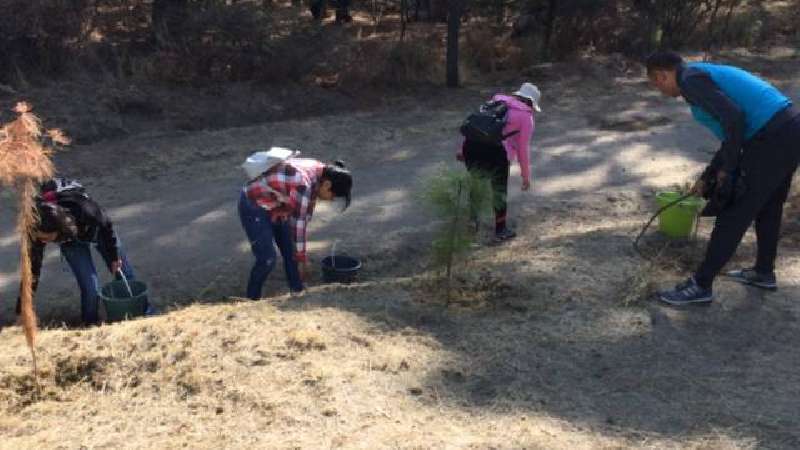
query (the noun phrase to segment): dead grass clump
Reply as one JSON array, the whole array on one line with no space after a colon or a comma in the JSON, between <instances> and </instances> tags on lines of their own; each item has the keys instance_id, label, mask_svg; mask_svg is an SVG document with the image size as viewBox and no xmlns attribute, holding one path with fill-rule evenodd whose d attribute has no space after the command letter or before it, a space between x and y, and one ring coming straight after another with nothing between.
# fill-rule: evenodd
<instances>
[{"instance_id":1,"label":"dead grass clump","mask_svg":"<svg viewBox=\"0 0 800 450\"><path fill-rule=\"evenodd\" d=\"M85 384L96 390L104 390L106 386L106 367L115 360L110 357L103 357L95 356L81 355L77 357L63 357L55 362L55 370L53 376L55 385L64 388L80 383Z\"/></svg>"},{"instance_id":2,"label":"dead grass clump","mask_svg":"<svg viewBox=\"0 0 800 450\"><path fill-rule=\"evenodd\" d=\"M658 284L663 278L663 271L659 268L658 264L652 261L648 261L635 267L634 273L625 279L622 284L623 288L620 296L624 306L630 306L645 301L650 298L657 292Z\"/></svg>"},{"instance_id":3,"label":"dead grass clump","mask_svg":"<svg viewBox=\"0 0 800 450\"><path fill-rule=\"evenodd\" d=\"M387 372L396 374L400 372L408 371L411 368L413 357L412 353L405 347L385 345L380 345L368 359L365 368L368 371L374 371Z\"/></svg>"},{"instance_id":4,"label":"dead grass clump","mask_svg":"<svg viewBox=\"0 0 800 450\"><path fill-rule=\"evenodd\" d=\"M8 410L14 412L19 411L35 402L37 398L43 397L39 393L40 388L37 379L29 372L24 374L8 374L0 378L0 405L4 405Z\"/></svg>"},{"instance_id":5,"label":"dead grass clump","mask_svg":"<svg viewBox=\"0 0 800 450\"><path fill-rule=\"evenodd\" d=\"M421 303L445 303L471 309L480 309L490 307L495 307L499 300L507 299L513 290L513 286L503 277L488 268L481 268L474 270L466 270L459 274L454 276L452 282L449 303L447 299L447 282L439 277L433 278L425 278L418 283L414 298Z\"/></svg>"},{"instance_id":6,"label":"dead grass clump","mask_svg":"<svg viewBox=\"0 0 800 450\"><path fill-rule=\"evenodd\" d=\"M313 350L321 351L326 349L327 347L326 343L323 337L317 330L307 329L300 329L292 332L286 341L286 345L291 348L298 350L302 352Z\"/></svg>"},{"instance_id":7,"label":"dead grass clump","mask_svg":"<svg viewBox=\"0 0 800 450\"><path fill-rule=\"evenodd\" d=\"M641 249L647 258L642 263L635 266L633 273L624 280L621 295L623 305L629 306L648 299L655 295L661 283L666 279L684 276L688 272L693 271L702 259L705 247L696 237L690 240L672 241L665 237L658 235L651 238L655 243Z\"/></svg>"}]
</instances>

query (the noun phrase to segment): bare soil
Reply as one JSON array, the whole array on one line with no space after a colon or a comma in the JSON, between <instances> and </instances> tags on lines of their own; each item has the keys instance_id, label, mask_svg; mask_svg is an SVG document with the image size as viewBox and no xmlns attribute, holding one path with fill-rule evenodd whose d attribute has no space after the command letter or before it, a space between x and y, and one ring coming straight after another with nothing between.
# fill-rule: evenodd
<instances>
[{"instance_id":1,"label":"bare soil","mask_svg":"<svg viewBox=\"0 0 800 450\"><path fill-rule=\"evenodd\" d=\"M704 219L696 242L670 244L648 235L645 249L661 256L651 263L635 254L630 242L653 209L652 192L693 179L717 145L677 101L665 101L647 89L643 78L598 64L534 68L528 74L435 95L406 96L375 109L214 130L143 134L79 147L56 156L61 172L81 179L113 217L141 279L146 280L165 315L86 330L57 327L75 322L79 314L77 291L55 248L48 252L37 304L42 321L55 326L40 338L41 391L30 378L30 361L20 330L12 324L17 278L10 208L5 199L0 220L0 318L6 351L0 354L0 448L86 447L91 448L689 448L701 449L796 448L800 445L800 358L796 350L800 313L800 262L795 213L789 214L778 264L779 292L766 293L721 280L715 285L716 303L680 311L653 302L652 291L680 280L698 259L712 224ZM544 88L544 112L538 117L533 160L534 192L520 194L518 170L512 182L511 215L519 237L503 247L480 247L458 268L456 304L445 309L441 287L426 259L426 240L437 223L416 202L418 180L442 164L455 164L456 126L476 101L499 89L511 89L529 75ZM337 240L337 249L363 258L363 282L352 286L313 286L306 294L289 298L280 268L270 277L263 302L240 301L251 257L234 211L242 178L237 165L252 149L271 145L297 146L312 157L348 160L356 176L355 204L343 215L334 207L319 208L310 229L312 255L319 261ZM735 52L724 57L769 76L798 99L797 57L776 55L766 58ZM730 266L747 264L754 256L754 239L749 234Z\"/></svg>"}]
</instances>

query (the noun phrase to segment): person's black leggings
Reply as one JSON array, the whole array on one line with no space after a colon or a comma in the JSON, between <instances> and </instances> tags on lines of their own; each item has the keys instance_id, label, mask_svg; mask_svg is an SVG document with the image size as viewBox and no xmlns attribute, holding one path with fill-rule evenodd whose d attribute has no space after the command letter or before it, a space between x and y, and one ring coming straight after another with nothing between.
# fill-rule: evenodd
<instances>
[{"instance_id":1,"label":"person's black leggings","mask_svg":"<svg viewBox=\"0 0 800 450\"><path fill-rule=\"evenodd\" d=\"M503 145L494 146L466 141L463 147L464 160L468 171L479 171L490 178L494 194L495 228L496 233L504 231L506 226L508 181L510 169L510 165Z\"/></svg>"},{"instance_id":2,"label":"person's black leggings","mask_svg":"<svg viewBox=\"0 0 800 450\"><path fill-rule=\"evenodd\" d=\"M714 279L733 255L746 231L754 221L758 248L755 270L760 273L772 273L774 269L783 210L800 157L800 116L798 116L771 134L754 139L746 144L742 157L741 167L747 189L742 198L721 212L717 217L706 252L704 260L693 276L701 287L711 288Z\"/></svg>"}]
</instances>

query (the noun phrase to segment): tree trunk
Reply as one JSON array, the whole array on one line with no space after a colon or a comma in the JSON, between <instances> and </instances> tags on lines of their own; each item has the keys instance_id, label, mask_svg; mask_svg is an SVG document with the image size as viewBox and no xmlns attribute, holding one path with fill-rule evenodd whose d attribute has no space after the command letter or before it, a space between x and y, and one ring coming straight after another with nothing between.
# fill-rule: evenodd
<instances>
[{"instance_id":1,"label":"tree trunk","mask_svg":"<svg viewBox=\"0 0 800 450\"><path fill-rule=\"evenodd\" d=\"M729 8L726 14L723 32L721 38L723 40L729 39L729 32L730 24L733 14L734 9L739 4L738 0L730 0Z\"/></svg>"},{"instance_id":2,"label":"tree trunk","mask_svg":"<svg viewBox=\"0 0 800 450\"><path fill-rule=\"evenodd\" d=\"M409 14L408 0L401 0L400 9L401 28L400 37L400 41L403 42L404 40Z\"/></svg>"},{"instance_id":3,"label":"tree trunk","mask_svg":"<svg viewBox=\"0 0 800 450\"><path fill-rule=\"evenodd\" d=\"M506 6L504 2L500 0L496 0L495 9L495 23L499 26L503 24L505 20Z\"/></svg>"},{"instance_id":4,"label":"tree trunk","mask_svg":"<svg viewBox=\"0 0 800 450\"><path fill-rule=\"evenodd\" d=\"M715 2L711 15L709 19L708 28L707 32L706 53L709 53L712 49L715 43L714 37L715 27L719 10L722 5L723 0L715 0Z\"/></svg>"},{"instance_id":5,"label":"tree trunk","mask_svg":"<svg viewBox=\"0 0 800 450\"><path fill-rule=\"evenodd\" d=\"M153 0L151 15L151 24L154 35L157 41L159 33L169 33L184 19L188 10L188 0Z\"/></svg>"},{"instance_id":6,"label":"tree trunk","mask_svg":"<svg viewBox=\"0 0 800 450\"><path fill-rule=\"evenodd\" d=\"M551 43L557 14L558 0L548 0L548 7L545 22L545 26L543 42L542 54L545 59L549 59L551 55Z\"/></svg>"},{"instance_id":7,"label":"tree trunk","mask_svg":"<svg viewBox=\"0 0 800 450\"><path fill-rule=\"evenodd\" d=\"M450 0L448 5L447 24L447 41L446 64L446 83L448 87L458 87L460 84L459 70L458 66L459 62L459 39L461 19L464 9L465 0Z\"/></svg>"},{"instance_id":8,"label":"tree trunk","mask_svg":"<svg viewBox=\"0 0 800 450\"><path fill-rule=\"evenodd\" d=\"M447 20L447 16L449 8L448 1L446 0L421 0L424 1L428 9L429 16L429 20L433 22L444 22Z\"/></svg>"}]
</instances>

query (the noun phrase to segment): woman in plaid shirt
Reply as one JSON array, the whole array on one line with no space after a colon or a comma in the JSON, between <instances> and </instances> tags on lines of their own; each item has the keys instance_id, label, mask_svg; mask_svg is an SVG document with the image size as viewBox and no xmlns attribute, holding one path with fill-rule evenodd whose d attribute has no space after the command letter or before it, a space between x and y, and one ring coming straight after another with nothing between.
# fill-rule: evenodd
<instances>
[{"instance_id":1,"label":"woman in plaid shirt","mask_svg":"<svg viewBox=\"0 0 800 450\"><path fill-rule=\"evenodd\" d=\"M275 264L277 255L272 241L280 248L291 292L303 291L303 282L308 272L306 252L306 229L313 213L316 200L332 201L337 197L344 197L346 209L351 199L352 177L340 160L330 165L308 158L290 158L271 168L245 185L239 201L239 216L256 259L248 281L247 296L252 299L260 299L262 286Z\"/></svg>"}]
</instances>

